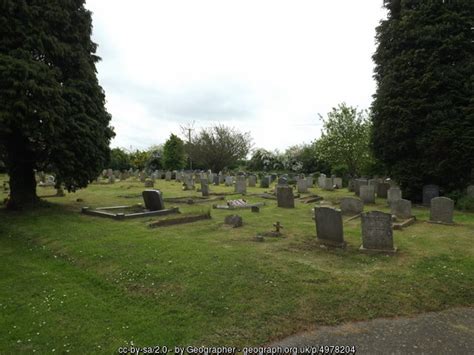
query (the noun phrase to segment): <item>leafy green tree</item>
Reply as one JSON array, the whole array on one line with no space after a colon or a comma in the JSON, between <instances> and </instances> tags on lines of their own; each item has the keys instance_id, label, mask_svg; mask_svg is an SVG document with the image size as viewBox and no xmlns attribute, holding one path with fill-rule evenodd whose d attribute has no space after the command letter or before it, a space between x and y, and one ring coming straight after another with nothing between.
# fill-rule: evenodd
<instances>
[{"instance_id":1,"label":"leafy green tree","mask_svg":"<svg viewBox=\"0 0 474 355\"><path fill-rule=\"evenodd\" d=\"M150 157L150 153L147 151L143 151L136 149L135 151L131 151L129 154L130 161L133 169L144 170Z\"/></svg>"},{"instance_id":2,"label":"leafy green tree","mask_svg":"<svg viewBox=\"0 0 474 355\"><path fill-rule=\"evenodd\" d=\"M129 154L123 149L119 148L115 148L111 150L110 161L108 165L108 167L114 170L126 170L130 169L131 165Z\"/></svg>"},{"instance_id":3,"label":"leafy green tree","mask_svg":"<svg viewBox=\"0 0 474 355\"><path fill-rule=\"evenodd\" d=\"M240 160L244 159L249 152L252 145L251 142L250 132L242 133L235 129L221 125L217 125L206 129L203 129L192 137L191 144L192 146L190 151L192 160L199 166L206 169L211 169L217 172L234 165Z\"/></svg>"},{"instance_id":4,"label":"leafy green tree","mask_svg":"<svg viewBox=\"0 0 474 355\"><path fill-rule=\"evenodd\" d=\"M148 155L149 155L148 159L146 163L146 169L147 169L151 171L157 170L163 168L163 164L162 160L163 156L163 146L161 145L157 145L150 147L148 150Z\"/></svg>"},{"instance_id":5,"label":"leafy green tree","mask_svg":"<svg viewBox=\"0 0 474 355\"><path fill-rule=\"evenodd\" d=\"M321 159L329 163L331 167L344 170L343 165L350 176L362 175L373 160L369 144L371 125L368 119L366 111L359 111L355 108L342 103L327 114L327 120L320 116L323 120L323 127L322 134L316 145L316 149Z\"/></svg>"},{"instance_id":6,"label":"leafy green tree","mask_svg":"<svg viewBox=\"0 0 474 355\"><path fill-rule=\"evenodd\" d=\"M464 187L469 183L474 162L474 123L473 76L474 70L472 30L474 2L469 0L449 1L429 1L399 0L387 2L388 18L380 23L376 37L378 46L373 58L376 64L375 73L377 88L372 107L373 132L372 141L375 156L384 163L387 173L399 182L406 197L419 200L423 184L436 183L448 191Z\"/></svg>"},{"instance_id":7,"label":"leafy green tree","mask_svg":"<svg viewBox=\"0 0 474 355\"><path fill-rule=\"evenodd\" d=\"M162 160L164 168L171 170L178 170L183 169L186 163L184 146L184 142L177 136L173 134L171 134L169 139L166 142L163 147L163 156Z\"/></svg>"},{"instance_id":8,"label":"leafy green tree","mask_svg":"<svg viewBox=\"0 0 474 355\"><path fill-rule=\"evenodd\" d=\"M37 200L34 170L44 170L55 174L58 186L63 184L70 192L86 186L97 177L109 158L109 143L114 134L109 124L111 118L105 108L105 95L96 78L96 64L99 59L95 54L97 45L91 41L92 24L90 12L84 8L84 1L76 0L27 1L3 0L0 5L0 159L4 162L9 175L11 192L8 208L19 208L34 204Z\"/></svg>"}]
</instances>

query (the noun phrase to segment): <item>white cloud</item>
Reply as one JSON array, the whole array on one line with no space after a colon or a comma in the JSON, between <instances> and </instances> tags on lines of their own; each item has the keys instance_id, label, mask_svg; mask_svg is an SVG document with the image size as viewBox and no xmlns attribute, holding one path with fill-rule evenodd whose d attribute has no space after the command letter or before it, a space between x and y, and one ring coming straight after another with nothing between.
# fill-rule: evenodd
<instances>
[{"instance_id":1,"label":"white cloud","mask_svg":"<svg viewBox=\"0 0 474 355\"><path fill-rule=\"evenodd\" d=\"M244 131L251 131L256 147L284 150L287 146L310 141L319 136L320 130L317 113L325 114L341 101L367 109L375 89L371 56L375 49L375 28L385 15L381 1L356 2L351 0L311 1L242 0L158 1L88 0L86 7L93 11L94 39L99 45L98 53L103 61L98 65L99 79L107 95L107 107L112 116L117 135L113 142L114 146L145 148L150 145L164 142L171 132L180 133L179 125L196 120L196 127L208 126L215 122L232 125Z\"/></svg>"}]
</instances>

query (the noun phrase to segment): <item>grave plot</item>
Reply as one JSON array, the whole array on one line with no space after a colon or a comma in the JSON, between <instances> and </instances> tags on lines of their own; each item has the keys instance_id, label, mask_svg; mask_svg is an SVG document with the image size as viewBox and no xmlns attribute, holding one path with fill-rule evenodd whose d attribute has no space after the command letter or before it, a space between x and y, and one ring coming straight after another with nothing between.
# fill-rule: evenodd
<instances>
[{"instance_id":1,"label":"grave plot","mask_svg":"<svg viewBox=\"0 0 474 355\"><path fill-rule=\"evenodd\" d=\"M83 207L81 211L84 214L93 216L109 218L119 220L135 218L179 213L179 208L175 207L169 209L165 209L163 199L160 191L156 190L146 190L142 192L145 208L140 204L129 206L120 206L100 207L93 209L89 207Z\"/></svg>"},{"instance_id":2,"label":"grave plot","mask_svg":"<svg viewBox=\"0 0 474 355\"><path fill-rule=\"evenodd\" d=\"M411 201L404 199L399 199L401 200L396 200L391 203L390 208L391 206L392 222L392 228L396 230L400 230L411 225L415 223L416 217L412 215L411 206L412 206Z\"/></svg>"},{"instance_id":3,"label":"grave plot","mask_svg":"<svg viewBox=\"0 0 474 355\"><path fill-rule=\"evenodd\" d=\"M239 199L237 200L229 200L226 205L213 205L214 210L215 209L225 209L229 210L238 209L251 209L252 207L256 207L265 206L264 202L248 204L245 199Z\"/></svg>"},{"instance_id":4,"label":"grave plot","mask_svg":"<svg viewBox=\"0 0 474 355\"><path fill-rule=\"evenodd\" d=\"M169 218L149 223L149 228L154 228L170 226L191 223L203 220L207 220L212 218L209 210L207 213L199 214L193 214L183 215L176 217Z\"/></svg>"},{"instance_id":5,"label":"grave plot","mask_svg":"<svg viewBox=\"0 0 474 355\"><path fill-rule=\"evenodd\" d=\"M323 200L323 197L316 195L308 195L310 196L301 197L299 198L299 202L306 204L315 202L319 202L319 201Z\"/></svg>"},{"instance_id":6,"label":"grave plot","mask_svg":"<svg viewBox=\"0 0 474 355\"><path fill-rule=\"evenodd\" d=\"M220 196L212 198L196 196L190 196L188 197L178 197L164 198L164 201L167 202L187 204L195 204L211 202L224 200L224 196Z\"/></svg>"}]
</instances>

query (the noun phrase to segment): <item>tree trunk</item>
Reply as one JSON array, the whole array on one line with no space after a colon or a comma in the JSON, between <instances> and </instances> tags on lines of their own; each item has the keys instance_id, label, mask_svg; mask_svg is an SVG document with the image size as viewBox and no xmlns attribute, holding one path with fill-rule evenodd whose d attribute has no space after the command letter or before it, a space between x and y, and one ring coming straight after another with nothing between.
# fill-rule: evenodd
<instances>
[{"instance_id":1,"label":"tree trunk","mask_svg":"<svg viewBox=\"0 0 474 355\"><path fill-rule=\"evenodd\" d=\"M21 209L32 205L39 201L39 200L36 194L36 182L35 178L33 153L28 149L29 141L21 135L18 131L17 134L14 134L7 144L8 158L6 163L10 181L10 197L7 204L7 209Z\"/></svg>"}]
</instances>

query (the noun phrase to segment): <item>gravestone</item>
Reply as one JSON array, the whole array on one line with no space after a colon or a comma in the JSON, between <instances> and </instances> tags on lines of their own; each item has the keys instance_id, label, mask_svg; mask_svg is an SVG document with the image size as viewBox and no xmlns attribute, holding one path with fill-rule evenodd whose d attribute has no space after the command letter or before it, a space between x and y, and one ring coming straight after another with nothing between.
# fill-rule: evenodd
<instances>
[{"instance_id":1,"label":"gravestone","mask_svg":"<svg viewBox=\"0 0 474 355\"><path fill-rule=\"evenodd\" d=\"M111 184L115 183L115 177L113 174L109 176L108 179L108 183Z\"/></svg>"},{"instance_id":2,"label":"gravestone","mask_svg":"<svg viewBox=\"0 0 474 355\"><path fill-rule=\"evenodd\" d=\"M286 177L282 176L283 177L279 177L277 181L277 185L282 186L287 186L288 184L288 179Z\"/></svg>"},{"instance_id":3,"label":"gravestone","mask_svg":"<svg viewBox=\"0 0 474 355\"><path fill-rule=\"evenodd\" d=\"M369 179L368 182L368 186L372 186L374 187L374 191L377 191L378 181L377 179Z\"/></svg>"},{"instance_id":4,"label":"gravestone","mask_svg":"<svg viewBox=\"0 0 474 355\"><path fill-rule=\"evenodd\" d=\"M422 202L424 206L430 206L430 200L436 197L439 197L439 187L436 185L426 185L424 186L423 187L423 195Z\"/></svg>"},{"instance_id":5,"label":"gravestone","mask_svg":"<svg viewBox=\"0 0 474 355\"><path fill-rule=\"evenodd\" d=\"M237 215L229 215L225 217L224 223L233 227L234 228L241 227L243 224L243 220L241 216Z\"/></svg>"},{"instance_id":6,"label":"gravestone","mask_svg":"<svg viewBox=\"0 0 474 355\"><path fill-rule=\"evenodd\" d=\"M294 200L293 191L291 187L287 186L277 186L276 188L277 204L278 207L290 208L294 208Z\"/></svg>"},{"instance_id":7,"label":"gravestone","mask_svg":"<svg viewBox=\"0 0 474 355\"><path fill-rule=\"evenodd\" d=\"M246 187L246 180L245 176L237 176L237 179L235 185L234 191L237 193L244 194L247 192Z\"/></svg>"},{"instance_id":8,"label":"gravestone","mask_svg":"<svg viewBox=\"0 0 474 355\"><path fill-rule=\"evenodd\" d=\"M270 179L269 176L264 176L260 181L260 188L269 188L270 183Z\"/></svg>"},{"instance_id":9,"label":"gravestone","mask_svg":"<svg viewBox=\"0 0 474 355\"><path fill-rule=\"evenodd\" d=\"M254 175L250 175L248 178L248 186L251 187L256 187L256 185L257 177Z\"/></svg>"},{"instance_id":10,"label":"gravestone","mask_svg":"<svg viewBox=\"0 0 474 355\"><path fill-rule=\"evenodd\" d=\"M360 186L360 197L364 204L371 203L375 203L375 190L374 186L362 185L364 186Z\"/></svg>"},{"instance_id":11,"label":"gravestone","mask_svg":"<svg viewBox=\"0 0 474 355\"><path fill-rule=\"evenodd\" d=\"M360 187L363 186L367 186L368 184L368 180L366 179L355 179L354 184L354 191L357 196L360 196Z\"/></svg>"},{"instance_id":12,"label":"gravestone","mask_svg":"<svg viewBox=\"0 0 474 355\"><path fill-rule=\"evenodd\" d=\"M334 177L336 178L333 178L333 186L334 186L338 189L342 188L343 186L342 178L338 177Z\"/></svg>"},{"instance_id":13,"label":"gravestone","mask_svg":"<svg viewBox=\"0 0 474 355\"><path fill-rule=\"evenodd\" d=\"M201 182L201 190L202 196L206 197L209 196L209 189L208 180L206 179L201 179L200 184Z\"/></svg>"},{"instance_id":14,"label":"gravestone","mask_svg":"<svg viewBox=\"0 0 474 355\"><path fill-rule=\"evenodd\" d=\"M392 218L391 214L386 213L379 211L369 211L361 214L362 242L361 250L376 251L395 252L396 250L393 243Z\"/></svg>"},{"instance_id":15,"label":"gravestone","mask_svg":"<svg viewBox=\"0 0 474 355\"><path fill-rule=\"evenodd\" d=\"M387 196L387 202L389 206L390 206L393 201L401 200L402 198L402 193L400 188L396 187L392 187L388 189Z\"/></svg>"},{"instance_id":16,"label":"gravestone","mask_svg":"<svg viewBox=\"0 0 474 355\"><path fill-rule=\"evenodd\" d=\"M340 210L335 209L327 207L315 207L315 215L316 231L317 239L321 244L338 247L344 247L346 243L344 241L343 232L342 215Z\"/></svg>"},{"instance_id":17,"label":"gravestone","mask_svg":"<svg viewBox=\"0 0 474 355\"><path fill-rule=\"evenodd\" d=\"M402 199L398 200L392 201L390 205L391 209L391 214L396 216L398 218L403 219L407 219L412 217L411 207L411 201L405 199Z\"/></svg>"},{"instance_id":18,"label":"gravestone","mask_svg":"<svg viewBox=\"0 0 474 355\"><path fill-rule=\"evenodd\" d=\"M307 183L305 179L299 179L297 182L297 189L298 193L304 193L308 192L308 188Z\"/></svg>"},{"instance_id":19,"label":"gravestone","mask_svg":"<svg viewBox=\"0 0 474 355\"><path fill-rule=\"evenodd\" d=\"M348 182L348 191L350 192L354 192L355 190L354 191L355 187L355 181L354 179L350 179Z\"/></svg>"},{"instance_id":20,"label":"gravestone","mask_svg":"<svg viewBox=\"0 0 474 355\"><path fill-rule=\"evenodd\" d=\"M387 198L388 189L390 188L390 184L385 182L381 183L378 183L377 186L377 197L382 198Z\"/></svg>"},{"instance_id":21,"label":"gravestone","mask_svg":"<svg viewBox=\"0 0 474 355\"><path fill-rule=\"evenodd\" d=\"M343 214L354 215L359 214L363 212L364 205L362 201L358 198L349 197L345 197L341 199L340 207Z\"/></svg>"},{"instance_id":22,"label":"gravestone","mask_svg":"<svg viewBox=\"0 0 474 355\"><path fill-rule=\"evenodd\" d=\"M325 177L323 183L323 187L321 187L325 190L332 191L333 189L333 180L334 179L330 178Z\"/></svg>"},{"instance_id":23,"label":"gravestone","mask_svg":"<svg viewBox=\"0 0 474 355\"><path fill-rule=\"evenodd\" d=\"M225 186L232 186L233 184L233 177L231 176L226 176L225 179Z\"/></svg>"},{"instance_id":24,"label":"gravestone","mask_svg":"<svg viewBox=\"0 0 474 355\"><path fill-rule=\"evenodd\" d=\"M146 190L142 192L143 199L145 204L145 208L150 211L155 211L162 210L165 208L161 192L158 190Z\"/></svg>"},{"instance_id":25,"label":"gravestone","mask_svg":"<svg viewBox=\"0 0 474 355\"><path fill-rule=\"evenodd\" d=\"M313 178L312 176L308 176L307 178L306 176L306 182L307 188L312 188L313 186Z\"/></svg>"},{"instance_id":26,"label":"gravestone","mask_svg":"<svg viewBox=\"0 0 474 355\"><path fill-rule=\"evenodd\" d=\"M467 196L473 198L474 198L474 185L469 185L467 188L466 193L467 191Z\"/></svg>"},{"instance_id":27,"label":"gravestone","mask_svg":"<svg viewBox=\"0 0 474 355\"><path fill-rule=\"evenodd\" d=\"M435 197L431 199L430 214L430 221L448 224L453 224L454 200L444 197Z\"/></svg>"},{"instance_id":28,"label":"gravestone","mask_svg":"<svg viewBox=\"0 0 474 355\"><path fill-rule=\"evenodd\" d=\"M167 181L171 181L172 174L171 171L167 171L165 174L165 180Z\"/></svg>"},{"instance_id":29,"label":"gravestone","mask_svg":"<svg viewBox=\"0 0 474 355\"><path fill-rule=\"evenodd\" d=\"M150 188L154 187L154 183L152 179L146 179L144 185L145 187Z\"/></svg>"},{"instance_id":30,"label":"gravestone","mask_svg":"<svg viewBox=\"0 0 474 355\"><path fill-rule=\"evenodd\" d=\"M218 176L219 176L219 184L223 184L225 181L225 177L221 171Z\"/></svg>"},{"instance_id":31,"label":"gravestone","mask_svg":"<svg viewBox=\"0 0 474 355\"><path fill-rule=\"evenodd\" d=\"M318 185L321 189L324 188L324 187L326 176L325 174L320 174L320 176L318 178Z\"/></svg>"},{"instance_id":32,"label":"gravestone","mask_svg":"<svg viewBox=\"0 0 474 355\"><path fill-rule=\"evenodd\" d=\"M220 182L219 176L215 174L214 173L213 180L213 185L218 186Z\"/></svg>"}]
</instances>

